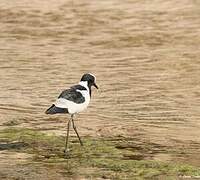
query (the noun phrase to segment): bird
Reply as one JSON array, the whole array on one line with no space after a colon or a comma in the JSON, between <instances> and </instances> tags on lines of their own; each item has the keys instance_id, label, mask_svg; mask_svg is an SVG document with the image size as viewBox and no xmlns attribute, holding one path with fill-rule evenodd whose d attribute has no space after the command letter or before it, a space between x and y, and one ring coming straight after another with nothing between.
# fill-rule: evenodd
<instances>
[{"instance_id":1,"label":"bird","mask_svg":"<svg viewBox=\"0 0 200 180\"><path fill-rule=\"evenodd\" d=\"M72 117L68 120L67 127L67 133L66 137L64 153L67 154L69 151L68 147L69 135L70 124L72 121L72 125L75 132L79 140L81 146L83 146L83 143L79 135L74 122L74 115L79 113L85 110L89 104L89 103L91 99L91 89L93 85L97 90L99 88L98 87L96 83L96 78L93 74L89 73L85 73L81 78L80 82L76 85L73 86L68 89L63 90L56 100L45 112L47 114L53 115L54 114L70 114L71 116Z\"/></svg>"}]
</instances>

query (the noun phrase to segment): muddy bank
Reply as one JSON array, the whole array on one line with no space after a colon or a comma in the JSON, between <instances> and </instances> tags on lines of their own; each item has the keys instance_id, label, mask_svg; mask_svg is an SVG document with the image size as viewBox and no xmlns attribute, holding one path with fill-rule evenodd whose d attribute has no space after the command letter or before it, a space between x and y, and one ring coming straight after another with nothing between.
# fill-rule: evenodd
<instances>
[{"instance_id":1,"label":"muddy bank","mask_svg":"<svg viewBox=\"0 0 200 180\"><path fill-rule=\"evenodd\" d=\"M2 143L0 145L0 153L1 161L0 165L1 169L0 173L0 177L6 179L64 179L68 178L73 179L128 179L137 178L135 179L151 178L158 179L166 177L175 178L180 178L184 176L196 177L200 175L200 169L197 167L172 159L173 158L187 154L187 152L181 149L164 146L155 143L143 142L136 138L126 138L120 137L116 138L98 138L84 137L84 146L80 146L76 137L71 137L70 144L70 150L66 156L64 153L64 137L52 136L48 136L35 130L10 128L0 132L0 139ZM167 157L164 161L163 157ZM161 157L162 161L158 159Z\"/></svg>"}]
</instances>

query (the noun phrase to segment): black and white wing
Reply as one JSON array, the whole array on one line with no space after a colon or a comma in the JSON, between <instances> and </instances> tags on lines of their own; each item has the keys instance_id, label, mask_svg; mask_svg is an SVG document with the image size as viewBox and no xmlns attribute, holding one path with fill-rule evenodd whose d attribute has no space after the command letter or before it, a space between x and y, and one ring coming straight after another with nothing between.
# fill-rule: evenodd
<instances>
[{"instance_id":1,"label":"black and white wing","mask_svg":"<svg viewBox=\"0 0 200 180\"><path fill-rule=\"evenodd\" d=\"M86 88L80 85L76 85L74 86L73 86L69 89L64 90L59 96L55 103L48 109L47 108L46 114L66 113L74 113L78 112L82 109L83 109L85 105L84 106L85 101L85 97L84 97L82 92L87 90ZM81 105L82 103L83 105L83 106Z\"/></svg>"},{"instance_id":2,"label":"black and white wing","mask_svg":"<svg viewBox=\"0 0 200 180\"><path fill-rule=\"evenodd\" d=\"M63 91L62 92L59 96L58 99L61 98L71 101L78 104L85 102L85 98L81 93L80 91L83 90L87 90L86 88L80 85L76 85L74 86L73 86L69 89L67 89Z\"/></svg>"}]
</instances>

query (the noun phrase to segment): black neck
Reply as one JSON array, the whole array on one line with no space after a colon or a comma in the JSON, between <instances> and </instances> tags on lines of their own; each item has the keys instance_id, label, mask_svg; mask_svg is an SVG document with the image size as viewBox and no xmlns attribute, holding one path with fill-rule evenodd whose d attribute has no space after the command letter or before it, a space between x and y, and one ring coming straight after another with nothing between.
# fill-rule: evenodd
<instances>
[{"instance_id":1,"label":"black neck","mask_svg":"<svg viewBox=\"0 0 200 180\"><path fill-rule=\"evenodd\" d=\"M88 82L88 86L90 95L91 98L91 88L92 84Z\"/></svg>"}]
</instances>

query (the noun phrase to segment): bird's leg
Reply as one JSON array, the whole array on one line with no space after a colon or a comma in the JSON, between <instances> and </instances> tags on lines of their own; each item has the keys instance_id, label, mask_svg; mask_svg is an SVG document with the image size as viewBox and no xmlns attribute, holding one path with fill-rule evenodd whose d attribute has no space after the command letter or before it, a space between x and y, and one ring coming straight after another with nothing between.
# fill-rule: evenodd
<instances>
[{"instance_id":1,"label":"bird's leg","mask_svg":"<svg viewBox=\"0 0 200 180\"><path fill-rule=\"evenodd\" d=\"M75 131L81 145L82 147L83 145L83 144L79 135L77 131L76 127L74 123L73 117L73 113L71 116L71 119L74 131Z\"/></svg>"},{"instance_id":2,"label":"bird's leg","mask_svg":"<svg viewBox=\"0 0 200 180\"><path fill-rule=\"evenodd\" d=\"M64 152L67 153L68 150L69 152L68 147L68 142L69 136L70 122L71 120L69 118L67 126L67 132L66 139L65 148Z\"/></svg>"}]
</instances>

